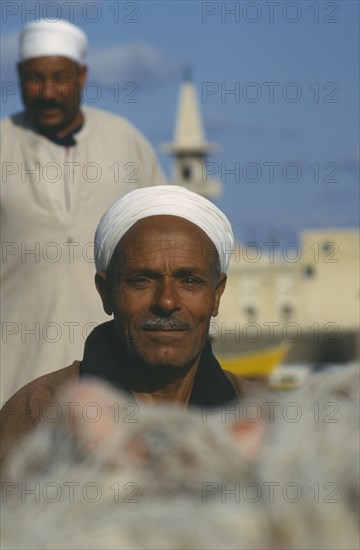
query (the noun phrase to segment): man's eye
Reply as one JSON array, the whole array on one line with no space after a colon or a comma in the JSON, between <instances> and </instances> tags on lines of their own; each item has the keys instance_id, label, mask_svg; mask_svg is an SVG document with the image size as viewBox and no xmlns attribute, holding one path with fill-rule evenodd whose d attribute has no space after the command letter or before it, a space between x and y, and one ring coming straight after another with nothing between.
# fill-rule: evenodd
<instances>
[{"instance_id":1,"label":"man's eye","mask_svg":"<svg viewBox=\"0 0 360 550\"><path fill-rule=\"evenodd\" d=\"M135 286L144 286L150 282L146 277L138 277L127 280L128 284Z\"/></svg>"},{"instance_id":2,"label":"man's eye","mask_svg":"<svg viewBox=\"0 0 360 550\"><path fill-rule=\"evenodd\" d=\"M194 277L186 277L184 280L184 282L186 285L193 286L202 284L202 281Z\"/></svg>"},{"instance_id":3,"label":"man's eye","mask_svg":"<svg viewBox=\"0 0 360 550\"><path fill-rule=\"evenodd\" d=\"M74 77L71 75L67 73L59 73L61 74L57 74L54 76L54 80L55 82L73 84Z\"/></svg>"},{"instance_id":4,"label":"man's eye","mask_svg":"<svg viewBox=\"0 0 360 550\"><path fill-rule=\"evenodd\" d=\"M38 75L28 75L23 79L27 82L32 83L38 83L42 82L42 78Z\"/></svg>"}]
</instances>

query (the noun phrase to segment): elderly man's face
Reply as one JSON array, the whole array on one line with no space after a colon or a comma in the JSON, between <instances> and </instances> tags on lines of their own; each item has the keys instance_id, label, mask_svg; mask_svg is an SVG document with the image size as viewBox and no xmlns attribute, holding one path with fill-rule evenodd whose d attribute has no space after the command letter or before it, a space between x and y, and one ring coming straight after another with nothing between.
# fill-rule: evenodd
<instances>
[{"instance_id":1,"label":"elderly man's face","mask_svg":"<svg viewBox=\"0 0 360 550\"><path fill-rule=\"evenodd\" d=\"M102 298L105 311L110 315L113 311L118 336L131 354L149 366L160 367L174 367L191 366L196 362L207 338L210 318L217 315L221 295L225 287L226 275L220 275L217 266L218 257L214 245L203 231L197 226L182 218L174 216L153 216L137 222L123 237L117 247L108 273L97 273L96 284Z\"/></svg>"},{"instance_id":2,"label":"elderly man's face","mask_svg":"<svg viewBox=\"0 0 360 550\"><path fill-rule=\"evenodd\" d=\"M30 59L23 62L18 66L23 99L27 112L35 126L43 133L60 137L78 126L82 120L81 113L79 107L82 88L85 82L86 74L86 67L79 65L70 59L62 56L45 56Z\"/></svg>"}]
</instances>

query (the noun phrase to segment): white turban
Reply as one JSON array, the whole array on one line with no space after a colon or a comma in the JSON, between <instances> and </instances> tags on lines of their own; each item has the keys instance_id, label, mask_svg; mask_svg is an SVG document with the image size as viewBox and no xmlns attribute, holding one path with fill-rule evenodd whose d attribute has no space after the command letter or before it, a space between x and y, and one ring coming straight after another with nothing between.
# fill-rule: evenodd
<instances>
[{"instance_id":1,"label":"white turban","mask_svg":"<svg viewBox=\"0 0 360 550\"><path fill-rule=\"evenodd\" d=\"M121 238L137 221L151 216L162 215L171 215L183 218L200 227L208 236L215 246L219 255L222 273L227 272L234 243L234 237L230 223L226 216L211 202L205 198L183 187L174 185L161 185L137 189L127 194L114 203L101 218L95 233L95 262L97 271L106 271L114 251Z\"/></svg>"},{"instance_id":2,"label":"white turban","mask_svg":"<svg viewBox=\"0 0 360 550\"><path fill-rule=\"evenodd\" d=\"M47 56L61 56L69 58L74 61L81 64L83 61L87 50L88 44L87 38L84 32L78 27L66 21L60 20L42 20L38 21L33 21L25 25L20 35L20 61L24 61L31 58Z\"/></svg>"}]
</instances>

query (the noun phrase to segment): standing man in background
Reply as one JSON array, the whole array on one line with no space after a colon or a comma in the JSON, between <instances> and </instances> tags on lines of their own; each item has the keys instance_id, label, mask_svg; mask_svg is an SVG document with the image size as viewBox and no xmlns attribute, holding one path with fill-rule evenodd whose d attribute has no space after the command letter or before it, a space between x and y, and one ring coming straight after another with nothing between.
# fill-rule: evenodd
<instances>
[{"instance_id":1,"label":"standing man in background","mask_svg":"<svg viewBox=\"0 0 360 550\"><path fill-rule=\"evenodd\" d=\"M20 37L20 57L18 69L25 111L3 120L1 126L2 187L1 195L2 279L1 303L2 315L1 403L31 379L69 364L75 357L81 358L85 338L95 325L103 321L93 290L93 237L97 221L104 210L122 195L136 188L165 182L154 151L145 138L125 118L96 109L80 107L81 93L88 71L83 62L87 48L87 38L81 29L65 21L32 21L24 27Z\"/></svg>"}]
</instances>

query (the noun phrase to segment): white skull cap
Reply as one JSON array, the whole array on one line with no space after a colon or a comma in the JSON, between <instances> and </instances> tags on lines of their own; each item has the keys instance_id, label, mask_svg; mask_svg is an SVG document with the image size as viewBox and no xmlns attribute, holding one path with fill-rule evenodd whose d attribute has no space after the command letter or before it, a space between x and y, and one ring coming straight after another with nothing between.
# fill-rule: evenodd
<instances>
[{"instance_id":1,"label":"white skull cap","mask_svg":"<svg viewBox=\"0 0 360 550\"><path fill-rule=\"evenodd\" d=\"M174 185L160 185L140 188L130 192L122 197L111 206L101 218L95 233L95 262L97 271L106 271L112 256L117 245L126 232L138 221L145 218L158 215L171 215L181 217L200 227L208 236L215 246L219 256L222 273L227 272L234 244L234 237L231 225L224 213L211 202L205 198L183 187Z\"/></svg>"},{"instance_id":2,"label":"white skull cap","mask_svg":"<svg viewBox=\"0 0 360 550\"><path fill-rule=\"evenodd\" d=\"M88 46L88 41L84 32L78 27L64 20L50 20L32 21L24 26L20 35L19 44L19 58L20 62L33 58L47 56L61 56L66 57L80 64L83 62Z\"/></svg>"}]
</instances>

